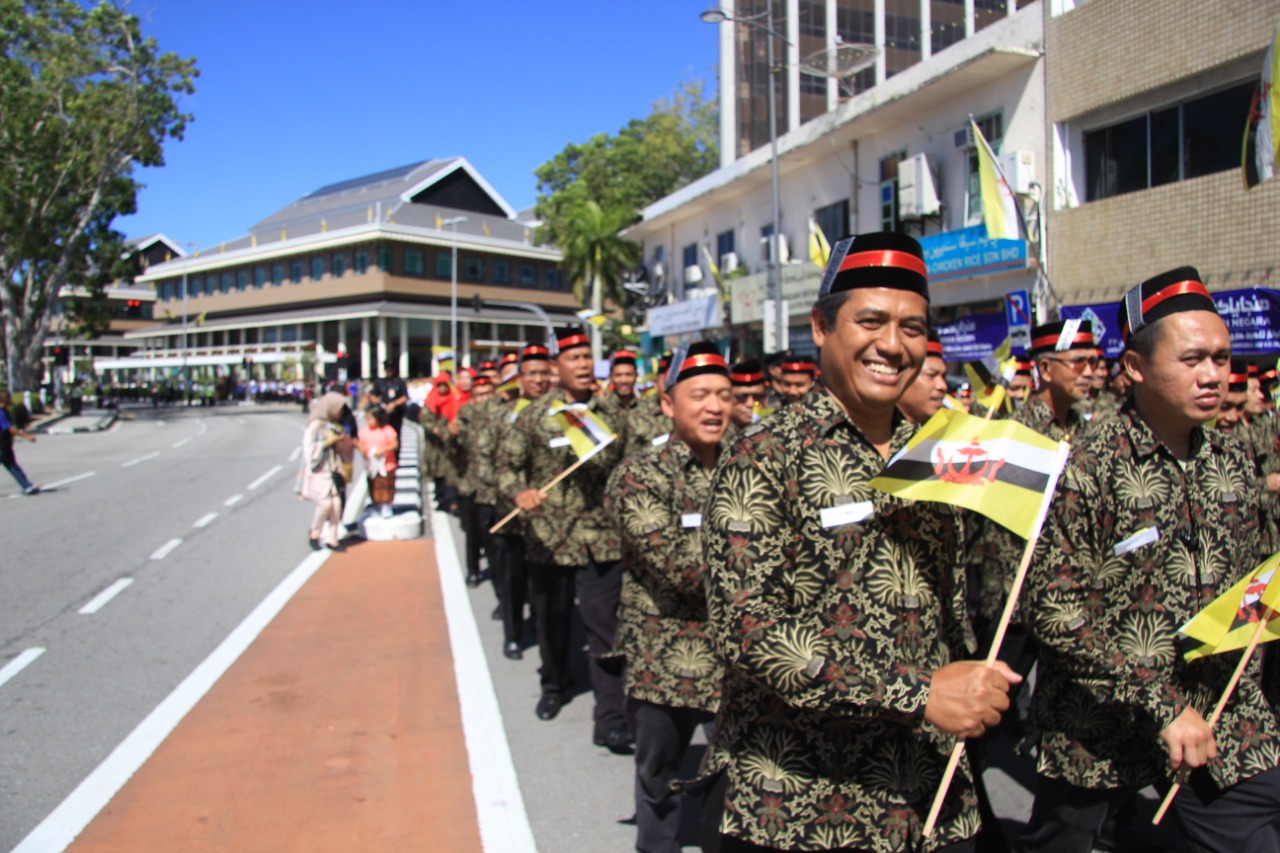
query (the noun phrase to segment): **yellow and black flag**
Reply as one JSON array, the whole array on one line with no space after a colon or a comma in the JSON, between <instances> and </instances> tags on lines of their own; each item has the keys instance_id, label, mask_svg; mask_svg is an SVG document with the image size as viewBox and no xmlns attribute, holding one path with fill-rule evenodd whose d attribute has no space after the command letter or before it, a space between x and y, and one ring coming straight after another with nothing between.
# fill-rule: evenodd
<instances>
[{"instance_id":1,"label":"yellow and black flag","mask_svg":"<svg viewBox=\"0 0 1280 853\"><path fill-rule=\"evenodd\" d=\"M1013 421L991 421L973 417L962 411L941 408L868 485L903 498L947 503L977 511L1024 538L1032 537L1044 501L1054 488L1067 458L1067 447Z\"/></svg>"},{"instance_id":2,"label":"yellow and black flag","mask_svg":"<svg viewBox=\"0 0 1280 853\"><path fill-rule=\"evenodd\" d=\"M570 404L551 408L548 412L560 425L567 443L581 461L585 461L601 451L617 437L584 404Z\"/></svg>"},{"instance_id":3,"label":"yellow and black flag","mask_svg":"<svg viewBox=\"0 0 1280 853\"><path fill-rule=\"evenodd\" d=\"M1267 615L1268 621L1259 642L1266 642L1280 638L1280 620L1270 620L1275 611L1280 611L1280 580L1275 579L1280 565L1280 553L1277 553L1250 572L1246 577L1203 608L1200 612L1178 631L1178 638L1183 649L1185 659L1192 660L1214 654L1242 649L1249 645L1252 636L1267 608L1274 612Z\"/></svg>"}]
</instances>

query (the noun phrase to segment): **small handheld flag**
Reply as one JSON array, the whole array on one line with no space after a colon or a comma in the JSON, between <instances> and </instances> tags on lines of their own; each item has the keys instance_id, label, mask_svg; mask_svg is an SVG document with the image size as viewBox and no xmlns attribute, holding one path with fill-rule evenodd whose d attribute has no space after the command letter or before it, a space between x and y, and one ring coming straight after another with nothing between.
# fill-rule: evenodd
<instances>
[{"instance_id":1,"label":"small handheld flag","mask_svg":"<svg viewBox=\"0 0 1280 853\"><path fill-rule=\"evenodd\" d=\"M583 404L572 404L554 407L548 411L548 415L556 419L575 454L579 460L584 462L600 452L617 437Z\"/></svg>"},{"instance_id":2,"label":"small handheld flag","mask_svg":"<svg viewBox=\"0 0 1280 853\"><path fill-rule=\"evenodd\" d=\"M1277 553L1252 570L1247 576L1208 604L1194 617L1178 630L1178 638L1183 647L1185 660L1193 660L1210 655L1246 648L1265 607L1280 612L1280 581L1275 580L1280 563L1280 553ZM1267 625L1260 642L1266 642L1280 638L1280 623Z\"/></svg>"},{"instance_id":3,"label":"small handheld flag","mask_svg":"<svg viewBox=\"0 0 1280 853\"><path fill-rule=\"evenodd\" d=\"M598 328L603 328L608 322L607 316L591 309L584 309L574 313L578 318Z\"/></svg>"}]
</instances>

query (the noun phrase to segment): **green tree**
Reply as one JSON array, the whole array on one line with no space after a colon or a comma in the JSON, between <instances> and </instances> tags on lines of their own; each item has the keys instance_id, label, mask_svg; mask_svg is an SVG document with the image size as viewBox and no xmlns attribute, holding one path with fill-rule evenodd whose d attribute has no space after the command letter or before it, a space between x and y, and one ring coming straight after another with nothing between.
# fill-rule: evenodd
<instances>
[{"instance_id":1,"label":"green tree","mask_svg":"<svg viewBox=\"0 0 1280 853\"><path fill-rule=\"evenodd\" d=\"M632 222L634 214L623 208L603 209L595 200L588 200L572 210L564 226L564 242L559 246L564 256L563 265L572 282L576 298L584 305L589 297L590 309L600 313L606 298L617 304L623 304L624 294L621 284L623 273L636 264L639 258L639 245L620 236L619 232ZM598 359L600 335L593 334Z\"/></svg>"},{"instance_id":2,"label":"green tree","mask_svg":"<svg viewBox=\"0 0 1280 853\"><path fill-rule=\"evenodd\" d=\"M123 236L111 226L116 216L134 213L139 183L132 177L135 167L162 166L165 139L181 139L190 115L180 111L177 98L194 92L193 81L198 75L194 60L160 53L153 38L142 38L138 19L106 0L89 10L73 0L0 0L0 32L6 34L0 48L0 309L3 313L4 372L11 388L29 389L39 382L43 341L50 330L52 307L65 287L80 296L70 301L73 328L90 332L102 322L100 307L105 285L125 273Z\"/></svg>"}]
</instances>

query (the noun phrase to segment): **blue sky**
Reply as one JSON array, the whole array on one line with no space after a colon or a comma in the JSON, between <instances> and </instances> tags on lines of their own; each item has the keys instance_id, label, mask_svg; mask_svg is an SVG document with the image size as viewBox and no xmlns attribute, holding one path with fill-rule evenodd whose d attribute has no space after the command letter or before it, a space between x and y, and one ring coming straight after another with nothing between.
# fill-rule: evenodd
<instances>
[{"instance_id":1,"label":"blue sky","mask_svg":"<svg viewBox=\"0 0 1280 853\"><path fill-rule=\"evenodd\" d=\"M463 155L516 210L533 204L537 192L533 170L571 142L581 142L598 133L614 133L630 119L647 115L653 100L668 97L682 80L699 76L713 88L718 29L697 18L715 0L491 0L255 0L133 0L128 7L163 50L198 59L197 91L181 105L195 116L182 142L169 141L164 168L139 170L138 214L116 220L116 227L132 238L156 232L204 247L245 234L251 224L324 184L435 157Z\"/></svg>"}]
</instances>

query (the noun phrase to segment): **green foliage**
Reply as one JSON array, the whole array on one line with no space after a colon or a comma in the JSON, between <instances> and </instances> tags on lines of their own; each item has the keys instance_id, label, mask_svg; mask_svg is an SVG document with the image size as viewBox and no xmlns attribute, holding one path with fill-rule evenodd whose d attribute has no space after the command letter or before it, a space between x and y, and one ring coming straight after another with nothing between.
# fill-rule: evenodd
<instances>
[{"instance_id":1,"label":"green foliage","mask_svg":"<svg viewBox=\"0 0 1280 853\"><path fill-rule=\"evenodd\" d=\"M631 223L631 217L624 209L616 208L606 211L593 199L569 210L564 223L560 248L564 255L563 266L573 283L575 296L583 305L590 299L592 308L600 310L604 298L622 305L623 295L621 280L623 272L636 264L639 258L639 245L620 236L619 232Z\"/></svg>"},{"instance_id":2,"label":"green foliage","mask_svg":"<svg viewBox=\"0 0 1280 853\"><path fill-rule=\"evenodd\" d=\"M126 274L123 236L111 227L115 217L135 212L138 183L133 176L135 166L162 167L164 140L181 137L191 116L180 111L177 98L194 92L195 60L160 53L154 39L142 38L137 18L106 1L88 10L74 0L0 0L0 127L0 308L3 312L5 373L10 386L29 389L38 381L43 340L50 330L52 306L65 286L84 296L71 300L68 333L95 333L106 324L101 308L104 285Z\"/></svg>"}]
</instances>

